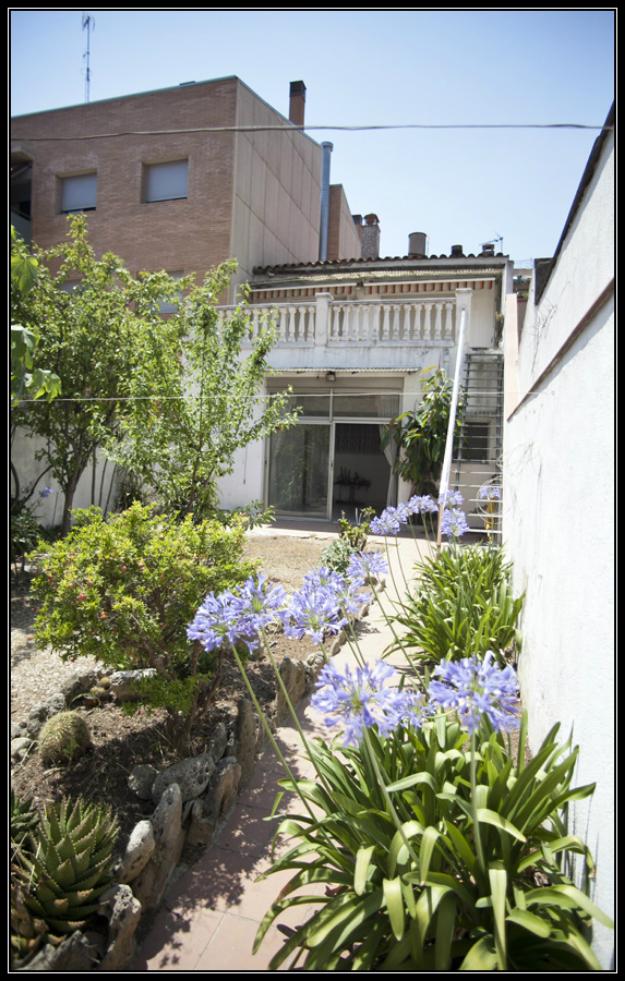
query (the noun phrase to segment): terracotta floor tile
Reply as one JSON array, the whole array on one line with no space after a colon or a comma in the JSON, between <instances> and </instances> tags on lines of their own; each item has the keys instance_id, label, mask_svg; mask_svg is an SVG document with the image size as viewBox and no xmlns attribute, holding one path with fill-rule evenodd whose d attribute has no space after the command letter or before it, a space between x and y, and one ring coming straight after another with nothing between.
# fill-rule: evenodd
<instances>
[{"instance_id":1,"label":"terracotta floor tile","mask_svg":"<svg viewBox=\"0 0 625 981\"><path fill-rule=\"evenodd\" d=\"M139 971L150 970L193 970L200 956L215 934L223 917L223 913L197 912L192 916L181 912L161 910L156 915L140 952L131 969Z\"/></svg>"},{"instance_id":2,"label":"terracotta floor tile","mask_svg":"<svg viewBox=\"0 0 625 981\"><path fill-rule=\"evenodd\" d=\"M266 938L257 955L252 954L252 947L259 926L258 921L225 913L218 929L196 963L196 970L217 971L265 971L271 958L281 947L285 939L275 932Z\"/></svg>"}]
</instances>

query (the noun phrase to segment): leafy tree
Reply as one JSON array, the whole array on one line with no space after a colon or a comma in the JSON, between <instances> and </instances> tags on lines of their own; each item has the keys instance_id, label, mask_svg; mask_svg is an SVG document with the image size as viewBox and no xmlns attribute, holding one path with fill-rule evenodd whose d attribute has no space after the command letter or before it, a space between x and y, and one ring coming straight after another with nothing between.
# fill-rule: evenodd
<instances>
[{"instance_id":1,"label":"leafy tree","mask_svg":"<svg viewBox=\"0 0 625 981\"><path fill-rule=\"evenodd\" d=\"M452 394L452 383L443 369L436 369L424 380L422 400L415 410L402 413L391 422L384 437L386 442L392 439L396 441L399 451L394 470L404 479L411 482L415 493L437 495L444 456ZM456 423L456 433L460 429L463 404L459 401Z\"/></svg>"},{"instance_id":2,"label":"leafy tree","mask_svg":"<svg viewBox=\"0 0 625 981\"><path fill-rule=\"evenodd\" d=\"M37 358L55 373L64 397L15 407L14 424L23 427L27 434L41 437L45 445L35 453L36 459L43 460L64 492L63 533L69 529L71 509L78 481L97 448L114 437L128 395L132 394L130 383L135 373L161 369L157 356L167 357L156 343L154 359L149 365L142 363L146 334L155 340L163 323L158 304L175 296L180 284L165 273L141 274L134 279L117 256L108 252L98 260L88 242L85 216L69 216L69 238L56 247L44 251L35 246L30 257L17 239L13 239L12 269L19 284L11 309L24 325L40 325L37 340Z\"/></svg>"},{"instance_id":3,"label":"leafy tree","mask_svg":"<svg viewBox=\"0 0 625 981\"><path fill-rule=\"evenodd\" d=\"M11 382L10 389L12 414L10 430L10 444L12 449L20 417L18 410L23 400L54 399L60 392L60 380L54 372L40 366L38 355L40 324L28 322L28 295L36 283L39 267L37 260L29 254L27 246L11 225L11 289L10 293L11 313L10 335L11 339ZM23 494L16 468L11 460L11 470L13 481L13 493L11 503L11 516L23 510L27 501L32 495L37 484L46 471L41 474Z\"/></svg>"},{"instance_id":4,"label":"leafy tree","mask_svg":"<svg viewBox=\"0 0 625 981\"><path fill-rule=\"evenodd\" d=\"M213 513L217 503L216 487L218 478L232 471L234 453L248 444L295 423L298 415L288 411L288 393L264 398L260 393L269 368L267 356L276 340L276 324L266 320L253 336L245 298L227 316L216 307L229 284L237 263L231 261L216 268L178 304L178 312L163 324L157 342L149 332L142 337L146 348L140 362L150 367L158 358L156 346L167 349L158 371L138 369L131 381L131 392L142 397L130 403L130 411L122 417L116 440L108 448L118 462L149 485L161 505L168 511L176 511L181 517L192 513L197 521ZM245 341L249 341L249 352L245 357L241 349Z\"/></svg>"}]
</instances>

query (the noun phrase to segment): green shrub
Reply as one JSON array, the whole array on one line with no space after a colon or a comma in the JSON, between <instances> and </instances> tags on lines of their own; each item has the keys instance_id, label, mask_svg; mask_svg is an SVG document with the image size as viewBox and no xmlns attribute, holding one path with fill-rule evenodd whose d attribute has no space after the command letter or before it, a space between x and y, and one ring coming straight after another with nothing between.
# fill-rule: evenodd
<instances>
[{"instance_id":1,"label":"green shrub","mask_svg":"<svg viewBox=\"0 0 625 981\"><path fill-rule=\"evenodd\" d=\"M459 724L441 715L419 729L401 728L385 739L372 730L357 749L316 741L308 747L318 769L315 781L297 780L299 791L314 809L315 818L303 813L283 820L277 832L290 836L292 846L265 875L292 870L293 876L263 920L254 945L256 950L277 915L301 903L320 907L291 936L269 965L276 971L288 955L301 948L304 970L406 971L463 970L564 971L600 968L589 944L592 917L612 925L563 871L567 857L580 854L590 874L593 860L582 840L566 833L565 810L568 801L591 795L594 786L570 787L578 750L556 743L558 725L551 730L532 762L525 764L523 735L516 759L483 719L476 753L477 815L485 865L479 863L472 813L471 751ZM326 884L324 896L303 894L301 890L314 883ZM285 779L279 785L292 792L296 785ZM376 777L383 773L386 787Z\"/></svg>"},{"instance_id":2,"label":"green shrub","mask_svg":"<svg viewBox=\"0 0 625 981\"><path fill-rule=\"evenodd\" d=\"M340 536L330 543L321 553L321 561L322 565L332 570L341 574L345 574L351 558L357 551L349 542L346 538Z\"/></svg>"},{"instance_id":3,"label":"green shrub","mask_svg":"<svg viewBox=\"0 0 625 981\"><path fill-rule=\"evenodd\" d=\"M213 520L194 524L191 515L181 521L153 514L153 508L136 502L127 511L105 518L97 507L74 512L76 525L65 538L33 556L38 571L33 583L33 593L42 602L35 624L37 644L50 647L67 660L90 654L113 669L157 668L158 702L175 716L179 711L193 711L198 696L210 684L216 670L216 660L187 641L186 629L207 592L225 590L244 580L255 570L255 563L241 561L245 531L239 523L228 530ZM142 685L142 699L150 705L150 684ZM162 683L175 681L168 701ZM180 684L191 698L180 699Z\"/></svg>"},{"instance_id":4,"label":"green shrub","mask_svg":"<svg viewBox=\"0 0 625 981\"><path fill-rule=\"evenodd\" d=\"M356 522L352 523L346 518L344 512L338 522L340 530L339 537L324 549L321 555L321 561L323 565L341 574L345 574L352 556L356 553L365 550L371 521L375 514L375 509L367 507L358 512Z\"/></svg>"},{"instance_id":5,"label":"green shrub","mask_svg":"<svg viewBox=\"0 0 625 981\"><path fill-rule=\"evenodd\" d=\"M27 554L36 546L42 530L37 519L25 505L20 505L10 516L10 561L16 575L19 571L24 572L24 566ZM18 571L18 564L22 566Z\"/></svg>"},{"instance_id":6,"label":"green shrub","mask_svg":"<svg viewBox=\"0 0 625 981\"><path fill-rule=\"evenodd\" d=\"M510 582L510 567L505 563L502 549L498 547L468 546L451 546L432 558L425 559L420 568L420 577L416 592L403 601L401 613L392 618L407 630L400 642L410 658L437 662L447 658L457 659L475 654L484 655L487 650L493 650L501 662L520 647L520 638L517 625L524 597L513 598Z\"/></svg>"}]
</instances>

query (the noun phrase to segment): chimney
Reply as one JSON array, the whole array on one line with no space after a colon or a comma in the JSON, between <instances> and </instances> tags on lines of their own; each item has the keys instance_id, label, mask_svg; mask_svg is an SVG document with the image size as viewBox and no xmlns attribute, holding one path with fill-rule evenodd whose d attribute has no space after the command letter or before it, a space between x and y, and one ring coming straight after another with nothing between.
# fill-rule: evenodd
<instances>
[{"instance_id":1,"label":"chimney","mask_svg":"<svg viewBox=\"0 0 625 981\"><path fill-rule=\"evenodd\" d=\"M380 229L378 216L374 214L368 214L364 216L364 224L361 230L361 257L367 259L379 258L380 238Z\"/></svg>"},{"instance_id":2,"label":"chimney","mask_svg":"<svg viewBox=\"0 0 625 981\"><path fill-rule=\"evenodd\" d=\"M425 233L415 232L409 235L408 255L426 255L427 245L426 246L427 239Z\"/></svg>"},{"instance_id":3,"label":"chimney","mask_svg":"<svg viewBox=\"0 0 625 981\"><path fill-rule=\"evenodd\" d=\"M463 248L461 244L451 245L450 252L450 257L464 257Z\"/></svg>"},{"instance_id":4,"label":"chimney","mask_svg":"<svg viewBox=\"0 0 625 981\"><path fill-rule=\"evenodd\" d=\"M489 256L494 256L495 242L487 242L482 244L481 249L482 247L482 255Z\"/></svg>"},{"instance_id":5,"label":"chimney","mask_svg":"<svg viewBox=\"0 0 625 981\"><path fill-rule=\"evenodd\" d=\"M296 126L300 127L304 127L305 109L306 87L303 81L291 81L290 86L289 115L289 121Z\"/></svg>"}]
</instances>

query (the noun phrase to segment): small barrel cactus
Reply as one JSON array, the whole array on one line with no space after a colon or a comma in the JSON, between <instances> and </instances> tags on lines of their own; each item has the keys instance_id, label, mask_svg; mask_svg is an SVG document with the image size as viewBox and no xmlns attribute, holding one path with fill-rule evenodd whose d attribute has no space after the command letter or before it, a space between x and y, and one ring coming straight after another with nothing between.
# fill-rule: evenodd
<instances>
[{"instance_id":1,"label":"small barrel cactus","mask_svg":"<svg viewBox=\"0 0 625 981\"><path fill-rule=\"evenodd\" d=\"M89 728L81 715L74 711L60 712L48 720L42 728L39 737L39 749L41 757L44 763L68 763L80 756L91 744Z\"/></svg>"},{"instance_id":2,"label":"small barrel cactus","mask_svg":"<svg viewBox=\"0 0 625 981\"><path fill-rule=\"evenodd\" d=\"M89 923L98 911L98 899L111 883L112 856L119 829L117 820L109 808L78 799L74 802L66 800L48 805L40 820L37 848L34 857L25 857L15 875L23 890L23 904L32 916L44 922L47 928L46 939L53 944L59 944L64 937Z\"/></svg>"}]
</instances>

